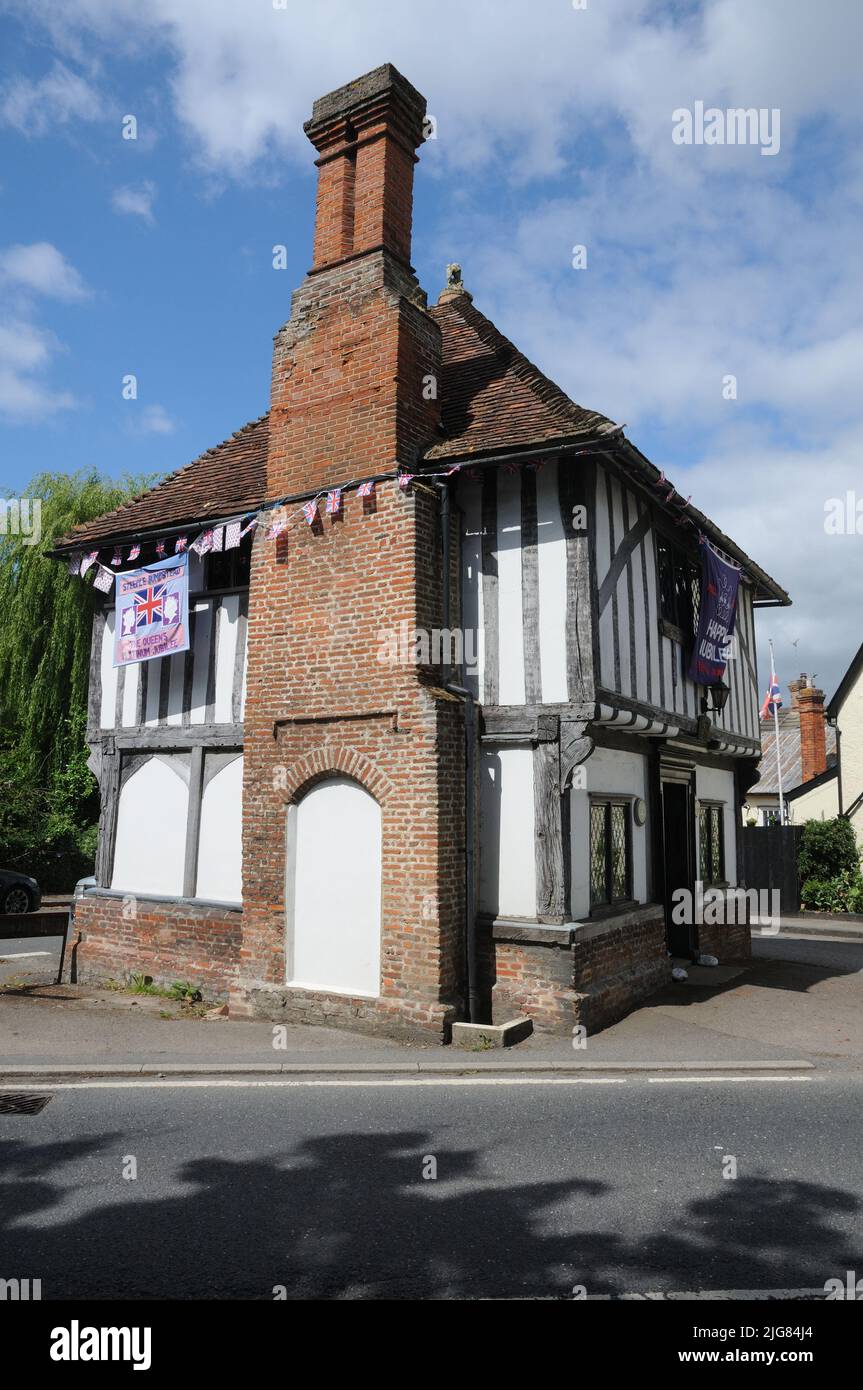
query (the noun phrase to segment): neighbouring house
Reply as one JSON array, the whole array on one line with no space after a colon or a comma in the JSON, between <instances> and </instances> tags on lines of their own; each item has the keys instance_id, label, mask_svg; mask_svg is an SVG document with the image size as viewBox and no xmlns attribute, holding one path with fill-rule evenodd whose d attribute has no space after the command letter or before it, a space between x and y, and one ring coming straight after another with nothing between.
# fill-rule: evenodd
<instances>
[{"instance_id":1,"label":"neighbouring house","mask_svg":"<svg viewBox=\"0 0 863 1390\"><path fill-rule=\"evenodd\" d=\"M89 738L103 802L96 885L79 904L70 959L79 979L139 969L161 979L188 978L228 997L234 1014L446 1037L453 1019L531 1015L537 1027L563 1032L613 1021L669 978L669 952L748 955L749 928L675 925L666 909L675 887L738 882L740 808L761 754L755 662L755 609L790 602L785 592L709 519L683 499L610 418L572 402L479 311L453 265L437 304L430 308L410 266L413 174L427 109L421 95L389 64L316 101L305 131L319 155L313 264L275 341L270 411L145 494L63 539L57 554L91 552L123 574L131 552L139 564L201 531L207 544L189 548L191 645L187 653L113 667L114 609L109 593L94 625ZM735 650L722 685L709 693L687 673L701 601L700 537L740 570Z\"/></svg>"},{"instance_id":2,"label":"neighbouring house","mask_svg":"<svg viewBox=\"0 0 863 1390\"><path fill-rule=\"evenodd\" d=\"M833 696L826 706L828 747L833 746L833 757L828 752L828 766L809 782L794 789L788 799L790 820L797 825L811 819L825 820L841 815L848 816L854 829L859 846L863 849L863 677L863 645L850 664Z\"/></svg>"},{"instance_id":3,"label":"neighbouring house","mask_svg":"<svg viewBox=\"0 0 863 1390\"><path fill-rule=\"evenodd\" d=\"M769 825L780 823L779 782L780 767L787 822L799 821L798 798L812 794L835 776L836 744L836 728L826 720L823 691L815 687L808 675L803 672L798 679L789 682L791 705L778 711L779 744L778 753L775 724L772 716L760 722L762 754L758 769L758 779L749 790L742 812L745 824Z\"/></svg>"}]
</instances>

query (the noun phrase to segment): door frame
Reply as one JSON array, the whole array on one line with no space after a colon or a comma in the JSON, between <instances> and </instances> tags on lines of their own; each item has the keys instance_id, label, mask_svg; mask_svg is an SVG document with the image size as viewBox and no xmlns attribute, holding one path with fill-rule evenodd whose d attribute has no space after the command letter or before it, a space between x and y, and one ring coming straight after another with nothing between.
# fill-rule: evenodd
<instances>
[{"instance_id":1,"label":"door frame","mask_svg":"<svg viewBox=\"0 0 863 1390\"><path fill-rule=\"evenodd\" d=\"M663 895L666 923L666 938L668 950L678 955L688 954L694 959L698 952L698 937L697 926L694 920L688 924L688 946L686 952L673 952L671 912L668 867L665 836L665 788L667 784L686 787L687 793L687 827L686 844L688 852L688 882L684 885L678 884L674 887L687 886L694 899L697 857L695 813L696 791L696 773L695 764L688 761L674 762L661 759L659 770L659 827L662 852L662 873Z\"/></svg>"}]
</instances>

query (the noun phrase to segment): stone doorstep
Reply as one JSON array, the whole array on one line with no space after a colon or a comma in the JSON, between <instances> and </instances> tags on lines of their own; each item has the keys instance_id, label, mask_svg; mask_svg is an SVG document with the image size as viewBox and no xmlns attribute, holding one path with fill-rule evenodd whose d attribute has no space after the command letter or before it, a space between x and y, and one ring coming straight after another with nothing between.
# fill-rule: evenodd
<instances>
[{"instance_id":1,"label":"stone doorstep","mask_svg":"<svg viewBox=\"0 0 863 1390\"><path fill-rule=\"evenodd\" d=\"M516 1044L531 1035L533 1031L533 1024L530 1018L523 1016L498 1024L481 1024L466 1022L453 1022L452 1027L452 1045L477 1050L483 1047L505 1048Z\"/></svg>"}]
</instances>

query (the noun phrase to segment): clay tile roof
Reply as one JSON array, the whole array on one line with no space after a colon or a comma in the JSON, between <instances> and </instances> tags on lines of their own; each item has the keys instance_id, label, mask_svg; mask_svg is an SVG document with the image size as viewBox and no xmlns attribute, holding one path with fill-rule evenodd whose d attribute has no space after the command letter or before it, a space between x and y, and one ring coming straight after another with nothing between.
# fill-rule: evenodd
<instances>
[{"instance_id":1,"label":"clay tile roof","mask_svg":"<svg viewBox=\"0 0 863 1390\"><path fill-rule=\"evenodd\" d=\"M255 509L265 500L268 433L268 418L266 414L247 424L222 443L207 451L145 493L97 519L83 524L55 543L56 549L139 534L162 527L180 525Z\"/></svg>"},{"instance_id":2,"label":"clay tile roof","mask_svg":"<svg viewBox=\"0 0 863 1390\"><path fill-rule=\"evenodd\" d=\"M443 368L441 389L442 421L445 438L431 446L424 455L428 461L509 450L562 440L594 438L616 434L619 427L604 416L575 404L474 307L467 293L450 298L429 309L443 336Z\"/></svg>"}]
</instances>

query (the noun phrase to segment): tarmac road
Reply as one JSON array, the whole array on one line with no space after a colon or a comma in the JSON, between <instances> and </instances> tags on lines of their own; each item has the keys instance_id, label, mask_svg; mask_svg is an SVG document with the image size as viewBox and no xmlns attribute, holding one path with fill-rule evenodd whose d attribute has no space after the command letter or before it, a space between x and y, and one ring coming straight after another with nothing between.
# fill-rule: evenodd
<instances>
[{"instance_id":1,"label":"tarmac road","mask_svg":"<svg viewBox=\"0 0 863 1390\"><path fill-rule=\"evenodd\" d=\"M0 1115L0 1275L42 1280L42 1298L272 1299L281 1285L289 1298L571 1298L581 1284L590 1296L659 1291L812 1290L863 1266L860 1214L863 1170L859 1133L863 1080L858 1073L826 1072L797 1077L561 1078L551 1082L530 1078L328 1080L272 1085L242 1081L92 1085L56 1090L40 1115Z\"/></svg>"}]
</instances>

